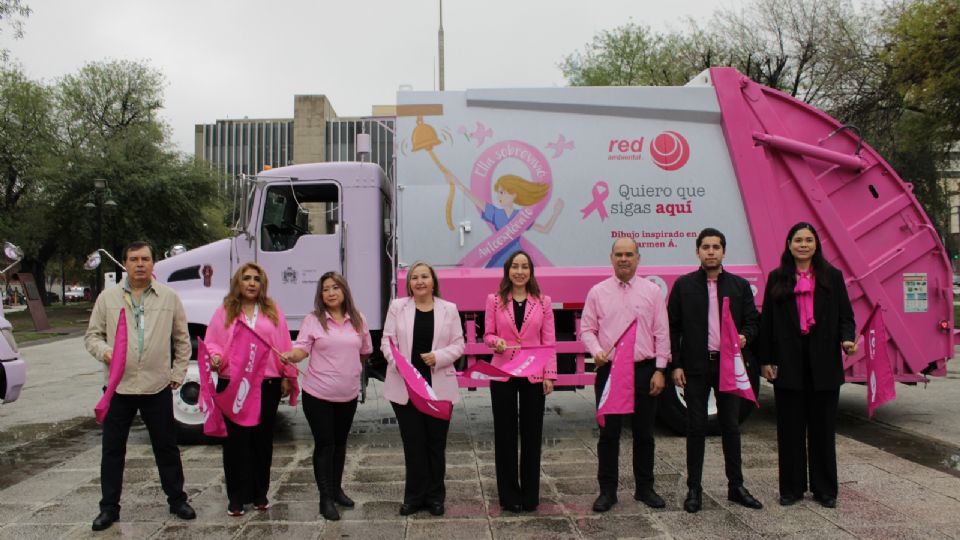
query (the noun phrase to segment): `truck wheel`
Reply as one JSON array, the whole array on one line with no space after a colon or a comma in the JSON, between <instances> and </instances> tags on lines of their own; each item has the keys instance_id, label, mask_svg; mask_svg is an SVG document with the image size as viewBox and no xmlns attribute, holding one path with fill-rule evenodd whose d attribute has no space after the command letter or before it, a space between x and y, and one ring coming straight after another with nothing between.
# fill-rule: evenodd
<instances>
[{"instance_id":1,"label":"truck wheel","mask_svg":"<svg viewBox=\"0 0 960 540\"><path fill-rule=\"evenodd\" d=\"M173 391L173 409L178 431L178 442L185 444L195 444L209 442L203 433L203 414L200 410L199 405L200 388L199 369L195 360L190 360L184 382L178 389Z\"/></svg>"},{"instance_id":2,"label":"truck wheel","mask_svg":"<svg viewBox=\"0 0 960 540\"><path fill-rule=\"evenodd\" d=\"M671 377L667 377L666 385L660 396L657 413L659 420L678 435L686 435L686 403L683 396L683 389L677 388L673 383ZM716 400L712 389L708 397L707 410L707 427L706 432L708 436L721 434L717 413ZM739 421L741 424L747 419L756 407L751 401L740 399ZM759 373L754 370L747 369L755 395L759 397Z\"/></svg>"}]
</instances>

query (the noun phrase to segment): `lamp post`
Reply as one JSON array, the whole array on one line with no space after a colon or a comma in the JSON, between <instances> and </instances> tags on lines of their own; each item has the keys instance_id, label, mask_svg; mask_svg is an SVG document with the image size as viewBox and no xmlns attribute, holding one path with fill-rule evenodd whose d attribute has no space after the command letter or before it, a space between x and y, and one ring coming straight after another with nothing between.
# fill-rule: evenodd
<instances>
[{"instance_id":1,"label":"lamp post","mask_svg":"<svg viewBox=\"0 0 960 540\"><path fill-rule=\"evenodd\" d=\"M95 249L100 249L102 246L102 233L104 209L113 210L117 207L117 203L112 199L112 194L107 184L107 180L100 178L93 180L94 188L88 195L88 202L84 204L84 208L96 212ZM96 279L92 299L95 300L99 295L102 289L101 278L101 270L99 266L96 269Z\"/></svg>"}]
</instances>

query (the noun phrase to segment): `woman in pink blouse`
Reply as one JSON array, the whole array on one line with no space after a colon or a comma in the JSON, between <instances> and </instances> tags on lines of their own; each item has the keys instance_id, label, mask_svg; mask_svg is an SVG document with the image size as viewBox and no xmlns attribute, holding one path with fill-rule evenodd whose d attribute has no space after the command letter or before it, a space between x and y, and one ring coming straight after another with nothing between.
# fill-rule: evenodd
<instances>
[{"instance_id":1,"label":"woman in pink blouse","mask_svg":"<svg viewBox=\"0 0 960 540\"><path fill-rule=\"evenodd\" d=\"M320 513L328 520L340 520L340 515L334 503L347 507L353 507L355 503L343 492L342 483L347 439L357 407L362 366L373 350L366 319L356 308L349 286L344 277L337 272L327 272L319 279L315 301L315 310L305 317L292 351L283 355L284 362L299 362L306 358L310 358L303 380L303 408L314 438L313 468L320 496Z\"/></svg>"},{"instance_id":2,"label":"woman in pink blouse","mask_svg":"<svg viewBox=\"0 0 960 540\"><path fill-rule=\"evenodd\" d=\"M552 392L556 373L556 358L554 353L540 375L513 379L503 382L490 381L490 393L494 418L495 462L499 501L502 509L515 513L536 510L539 503L540 462L545 396ZM491 363L499 368L510 362L521 347L555 346L554 318L550 296L542 295L534 274L534 265L525 251L515 251L505 262L498 292L488 295L486 302L484 342L495 352ZM518 476L518 432L520 456Z\"/></svg>"},{"instance_id":3,"label":"woman in pink blouse","mask_svg":"<svg viewBox=\"0 0 960 540\"><path fill-rule=\"evenodd\" d=\"M295 367L282 364L276 354L270 354L261 387L260 418L258 425L249 427L240 426L225 418L228 435L223 445L224 469L228 500L228 515L243 516L245 504L252 504L262 512L270 506L267 498L272 460L274 424L280 399L289 395L296 382L298 373ZM211 356L211 363L220 376L216 389L221 392L229 383L229 360L224 354L229 348L234 324L246 324L278 351L289 351L291 347L290 335L283 312L267 294L268 280L265 271L257 264L250 262L241 266L232 278L230 289L208 325L204 341Z\"/></svg>"}]
</instances>

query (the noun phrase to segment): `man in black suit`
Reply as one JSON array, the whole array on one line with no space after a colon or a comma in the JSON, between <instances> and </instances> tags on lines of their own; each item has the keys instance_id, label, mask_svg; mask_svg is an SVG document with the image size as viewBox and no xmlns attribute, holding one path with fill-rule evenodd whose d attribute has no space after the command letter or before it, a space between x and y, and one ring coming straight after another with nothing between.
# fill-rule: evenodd
<instances>
[{"instance_id":1,"label":"man in black suit","mask_svg":"<svg viewBox=\"0 0 960 540\"><path fill-rule=\"evenodd\" d=\"M672 378L676 387L683 388L687 409L687 444L688 492L684 504L686 512L695 513L702 508L702 475L707 417L707 401L711 387L716 397L728 487L728 499L749 508L759 509L763 506L743 485L739 423L740 398L733 394L719 392L719 366L721 307L724 298L730 298L730 310L739 334L741 349L753 341L758 332L759 318L750 284L744 279L723 270L722 263L726 245L725 236L718 229L706 228L699 233L696 242L696 252L701 264L698 270L680 277L675 283L669 297L668 306L672 351Z\"/></svg>"}]
</instances>

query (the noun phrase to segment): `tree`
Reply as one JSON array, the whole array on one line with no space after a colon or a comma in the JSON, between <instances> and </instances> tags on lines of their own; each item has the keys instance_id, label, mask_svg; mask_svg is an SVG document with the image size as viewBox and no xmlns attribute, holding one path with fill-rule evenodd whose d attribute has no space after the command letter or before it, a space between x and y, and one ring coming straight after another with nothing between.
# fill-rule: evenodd
<instances>
[{"instance_id":1,"label":"tree","mask_svg":"<svg viewBox=\"0 0 960 540\"><path fill-rule=\"evenodd\" d=\"M30 8L23 3L22 0L0 0L0 21L2 21L12 28L13 32L13 37L16 39L22 37L23 33L23 21L31 12ZM7 49L0 49L0 61L7 61L9 53Z\"/></svg>"}]
</instances>

